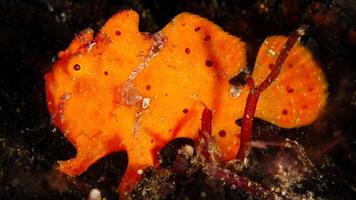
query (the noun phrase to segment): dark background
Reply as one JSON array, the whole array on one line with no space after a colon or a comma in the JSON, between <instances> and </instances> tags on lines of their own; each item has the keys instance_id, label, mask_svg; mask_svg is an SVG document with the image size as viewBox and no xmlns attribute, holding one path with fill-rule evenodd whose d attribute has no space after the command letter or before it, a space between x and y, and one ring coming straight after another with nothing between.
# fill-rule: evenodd
<instances>
[{"instance_id":1,"label":"dark background","mask_svg":"<svg viewBox=\"0 0 356 200\"><path fill-rule=\"evenodd\" d=\"M223 1L181 0L150 1L128 0L91 0L87 1L51 0L0 0L0 199L86 199L90 188L98 186L109 199L117 197L114 191L127 162L125 153L112 154L98 162L79 178L71 179L55 171L56 160L65 160L75 155L75 150L50 123L50 117L46 109L43 76L49 69L58 52L65 49L75 34L88 27L98 30L110 16L122 9L134 9L141 15L140 30L153 33L159 30L177 14L186 11L198 14L211 20L227 31L247 42L249 65L253 65L258 48L264 39L270 35L288 34L301 24L312 25L303 41L314 53L316 59L320 62L329 83L329 98L325 111L315 123L306 127L289 130L283 130L263 122L258 122L255 137L265 137L263 133L270 132L275 135L296 139L304 146L309 156L318 169L325 177L323 191L313 188L313 182L305 183L316 195L328 199L356 199L356 164L355 157L356 141L355 136L356 78L356 1L352 0L327 1L297 0ZM228 191L217 198L232 198ZM191 190L199 190L199 187Z\"/></svg>"}]
</instances>

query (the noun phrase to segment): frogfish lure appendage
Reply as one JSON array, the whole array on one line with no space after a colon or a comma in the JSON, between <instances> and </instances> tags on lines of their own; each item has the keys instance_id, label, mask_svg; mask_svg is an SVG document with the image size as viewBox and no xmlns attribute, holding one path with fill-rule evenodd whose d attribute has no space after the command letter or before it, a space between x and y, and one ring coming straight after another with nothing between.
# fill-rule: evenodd
<instances>
[{"instance_id":1,"label":"frogfish lure appendage","mask_svg":"<svg viewBox=\"0 0 356 200\"><path fill-rule=\"evenodd\" d=\"M232 95L233 88L228 81L246 66L246 44L236 37L228 34L215 24L201 17L188 13L179 14L158 33L151 35L139 32L138 28L139 18L136 12L129 10L118 13L110 18L95 36L92 30L88 29L77 35L66 50L60 53L50 72L45 75L47 105L54 124L64 133L66 138L75 146L77 153L75 157L69 160L59 162L59 168L63 173L74 176L81 174L92 164L109 153L119 151L128 151L128 167L120 185L120 192L128 191L139 178L137 171L157 164L157 151L174 138L185 137L198 140L201 121L201 114L206 106L213 111L211 131L220 150L222 162L233 159L239 150L240 142L240 127L235 124L235 120L242 117L249 87L245 85L238 94ZM292 128L312 123L326 104L327 83L321 70L314 60L310 51L300 44L296 44L292 49L277 78L261 95L256 110L257 117L283 128ZM263 43L258 54L252 77L257 84L264 81L288 37L282 36L271 36Z\"/></svg>"}]
</instances>

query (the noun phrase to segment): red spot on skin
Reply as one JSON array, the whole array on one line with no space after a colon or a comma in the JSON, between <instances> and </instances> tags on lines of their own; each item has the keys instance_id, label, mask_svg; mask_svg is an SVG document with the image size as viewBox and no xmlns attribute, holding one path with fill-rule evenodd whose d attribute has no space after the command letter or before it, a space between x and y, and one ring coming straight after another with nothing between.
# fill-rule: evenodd
<instances>
[{"instance_id":1,"label":"red spot on skin","mask_svg":"<svg viewBox=\"0 0 356 200\"><path fill-rule=\"evenodd\" d=\"M182 26L185 26L187 24L183 23Z\"/></svg>"},{"instance_id":2,"label":"red spot on skin","mask_svg":"<svg viewBox=\"0 0 356 200\"><path fill-rule=\"evenodd\" d=\"M196 32L198 32L201 28L202 27L197 27L193 30Z\"/></svg>"},{"instance_id":3,"label":"red spot on skin","mask_svg":"<svg viewBox=\"0 0 356 200\"><path fill-rule=\"evenodd\" d=\"M210 60L206 60L205 64L208 68L209 67L213 66L213 62Z\"/></svg>"},{"instance_id":4,"label":"red spot on skin","mask_svg":"<svg viewBox=\"0 0 356 200\"><path fill-rule=\"evenodd\" d=\"M108 75L108 71L105 71L104 74L105 75L107 76Z\"/></svg>"},{"instance_id":5,"label":"red spot on skin","mask_svg":"<svg viewBox=\"0 0 356 200\"><path fill-rule=\"evenodd\" d=\"M184 110L183 108L183 113L188 113L188 109L186 107Z\"/></svg>"},{"instance_id":6,"label":"red spot on skin","mask_svg":"<svg viewBox=\"0 0 356 200\"><path fill-rule=\"evenodd\" d=\"M145 89L148 91L152 88L151 87L150 85L146 85Z\"/></svg>"},{"instance_id":7,"label":"red spot on skin","mask_svg":"<svg viewBox=\"0 0 356 200\"><path fill-rule=\"evenodd\" d=\"M305 109L309 106L305 105L302 105L304 106L301 108Z\"/></svg>"},{"instance_id":8,"label":"red spot on skin","mask_svg":"<svg viewBox=\"0 0 356 200\"><path fill-rule=\"evenodd\" d=\"M210 41L211 40L211 36L207 35L208 36L205 36L204 40L206 41Z\"/></svg>"},{"instance_id":9,"label":"red spot on skin","mask_svg":"<svg viewBox=\"0 0 356 200\"><path fill-rule=\"evenodd\" d=\"M74 70L79 71L81 67L80 66L79 64L75 64L73 67Z\"/></svg>"},{"instance_id":10,"label":"red spot on skin","mask_svg":"<svg viewBox=\"0 0 356 200\"><path fill-rule=\"evenodd\" d=\"M189 55L190 53L190 49L189 48L185 48L185 53Z\"/></svg>"},{"instance_id":11,"label":"red spot on skin","mask_svg":"<svg viewBox=\"0 0 356 200\"><path fill-rule=\"evenodd\" d=\"M115 35L120 36L121 34L121 32L117 30L116 32L115 30Z\"/></svg>"},{"instance_id":12,"label":"red spot on skin","mask_svg":"<svg viewBox=\"0 0 356 200\"><path fill-rule=\"evenodd\" d=\"M287 109L283 109L282 112L283 115L287 115L288 114L288 110Z\"/></svg>"},{"instance_id":13,"label":"red spot on skin","mask_svg":"<svg viewBox=\"0 0 356 200\"><path fill-rule=\"evenodd\" d=\"M220 137L225 137L226 135L226 131L224 130L220 130L218 134L219 134Z\"/></svg>"},{"instance_id":14,"label":"red spot on skin","mask_svg":"<svg viewBox=\"0 0 356 200\"><path fill-rule=\"evenodd\" d=\"M294 91L294 89L289 86L288 87L287 85L286 90L288 93L293 93Z\"/></svg>"},{"instance_id":15,"label":"red spot on skin","mask_svg":"<svg viewBox=\"0 0 356 200\"><path fill-rule=\"evenodd\" d=\"M312 92L314 89L315 88L309 87L308 90L310 92Z\"/></svg>"},{"instance_id":16,"label":"red spot on skin","mask_svg":"<svg viewBox=\"0 0 356 200\"><path fill-rule=\"evenodd\" d=\"M293 68L293 65L291 64L288 65L289 68Z\"/></svg>"}]
</instances>

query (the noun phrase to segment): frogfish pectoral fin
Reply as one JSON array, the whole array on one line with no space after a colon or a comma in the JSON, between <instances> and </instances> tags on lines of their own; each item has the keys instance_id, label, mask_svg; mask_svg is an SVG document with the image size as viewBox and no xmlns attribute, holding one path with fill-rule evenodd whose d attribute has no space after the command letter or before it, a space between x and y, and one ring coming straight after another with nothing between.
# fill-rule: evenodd
<instances>
[{"instance_id":1,"label":"frogfish pectoral fin","mask_svg":"<svg viewBox=\"0 0 356 200\"><path fill-rule=\"evenodd\" d=\"M327 83L323 74L320 68L314 59L311 53L307 48L300 44L296 44L292 49L282 67L279 75L265 91L261 93L256 112L256 116L264 120L284 128L291 128L306 125L311 123L316 119L326 103L327 95ZM273 36L267 38L262 45L257 56L253 77L256 85L260 84L267 76L270 72L287 39L285 36Z\"/></svg>"}]
</instances>

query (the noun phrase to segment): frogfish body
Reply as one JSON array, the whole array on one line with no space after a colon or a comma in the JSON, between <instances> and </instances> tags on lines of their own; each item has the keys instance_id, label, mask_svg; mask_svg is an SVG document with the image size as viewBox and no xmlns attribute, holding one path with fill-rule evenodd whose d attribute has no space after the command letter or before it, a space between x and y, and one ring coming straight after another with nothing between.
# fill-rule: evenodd
<instances>
[{"instance_id":1,"label":"frogfish body","mask_svg":"<svg viewBox=\"0 0 356 200\"><path fill-rule=\"evenodd\" d=\"M154 34L143 33L138 30L139 17L135 11L127 10L112 16L95 36L92 30L88 29L77 35L66 50L59 53L59 58L54 64L50 72L45 75L47 104L54 125L58 127L77 150L76 156L68 161L59 161L59 171L72 176L80 175L92 164L109 153L119 151L128 151L128 167L120 185L121 192L128 190L139 178L137 171L158 164L157 153L165 144L175 138L184 137L197 140L201 114L204 108L208 107L213 111L212 134L221 154L222 162L233 159L239 150L240 142L240 127L234 122L243 116L249 86L236 87L229 84L229 80L246 67L246 44L238 38L227 33L211 22L201 17L188 13L179 14L160 31ZM283 128L291 128L310 124L316 119L326 103L327 84L321 70L309 50L298 43L292 50L282 67L280 75L260 97L256 110L257 117ZM252 76L257 84L264 80L269 73L287 39L285 36L273 36L266 39L259 51Z\"/></svg>"}]
</instances>

